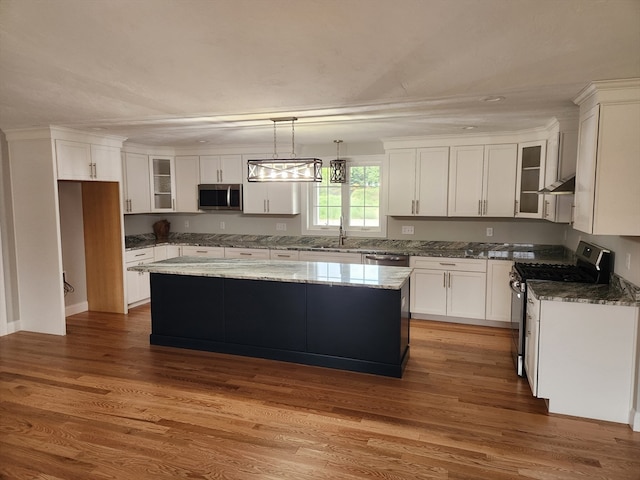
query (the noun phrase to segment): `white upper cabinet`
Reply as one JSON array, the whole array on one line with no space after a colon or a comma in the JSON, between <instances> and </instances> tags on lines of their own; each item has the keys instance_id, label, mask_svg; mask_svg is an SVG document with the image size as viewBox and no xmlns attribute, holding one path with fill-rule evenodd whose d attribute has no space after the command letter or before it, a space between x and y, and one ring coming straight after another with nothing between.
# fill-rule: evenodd
<instances>
[{"instance_id":1,"label":"white upper cabinet","mask_svg":"<svg viewBox=\"0 0 640 480\"><path fill-rule=\"evenodd\" d=\"M516 190L516 201L515 216L519 218L542 218L543 214L543 204L544 196L538 193L545 185L546 140L521 143L518 146L518 160Z\"/></svg>"},{"instance_id":2,"label":"white upper cabinet","mask_svg":"<svg viewBox=\"0 0 640 480\"><path fill-rule=\"evenodd\" d=\"M123 154L124 164L124 206L123 211L126 213L147 213L151 211L151 200L149 159L148 155L127 152Z\"/></svg>"},{"instance_id":3,"label":"white upper cabinet","mask_svg":"<svg viewBox=\"0 0 640 480\"><path fill-rule=\"evenodd\" d=\"M170 156L155 156L151 155L149 161L150 185L152 189L151 208L152 212L169 212L175 210L175 169L174 158Z\"/></svg>"},{"instance_id":4,"label":"white upper cabinet","mask_svg":"<svg viewBox=\"0 0 640 480\"><path fill-rule=\"evenodd\" d=\"M451 148L449 180L449 194L448 211L449 216L462 216L473 217L481 215L484 162L484 145L458 146Z\"/></svg>"},{"instance_id":5,"label":"white upper cabinet","mask_svg":"<svg viewBox=\"0 0 640 480\"><path fill-rule=\"evenodd\" d=\"M390 164L389 173L388 215L403 216L447 216L447 208L449 164L449 147L435 147L431 148L410 149L394 151L389 154L389 160Z\"/></svg>"},{"instance_id":6,"label":"white upper cabinet","mask_svg":"<svg viewBox=\"0 0 640 480\"><path fill-rule=\"evenodd\" d=\"M601 235L623 235L636 236L640 234L640 79L615 81L595 82L586 89L574 100L580 107L579 131L575 197L574 228L590 234Z\"/></svg>"},{"instance_id":7,"label":"white upper cabinet","mask_svg":"<svg viewBox=\"0 0 640 480\"><path fill-rule=\"evenodd\" d=\"M449 166L449 216L457 216L476 217L480 216L501 217L513 217L517 161L517 148L515 144L506 144L502 145L490 145L462 146L452 147Z\"/></svg>"},{"instance_id":8,"label":"white upper cabinet","mask_svg":"<svg viewBox=\"0 0 640 480\"><path fill-rule=\"evenodd\" d=\"M291 182L248 182L246 175L243 179L243 213L248 214L300 214L300 192L299 183ZM267 154L265 155L254 155L243 158L243 172L247 171L246 164L246 160L251 159L269 158L271 156Z\"/></svg>"},{"instance_id":9,"label":"white upper cabinet","mask_svg":"<svg viewBox=\"0 0 640 480\"><path fill-rule=\"evenodd\" d=\"M547 187L557 181L566 179L575 174L577 151L577 132L560 132L556 129L550 135L547 140L545 175L544 185ZM574 194L545 194L543 200L542 218L546 220L558 223L571 223L572 209L574 198Z\"/></svg>"},{"instance_id":10,"label":"white upper cabinet","mask_svg":"<svg viewBox=\"0 0 640 480\"><path fill-rule=\"evenodd\" d=\"M502 145L485 145L484 162L482 215L490 217L514 217L515 188L517 164L517 146L513 144L506 144Z\"/></svg>"},{"instance_id":11,"label":"white upper cabinet","mask_svg":"<svg viewBox=\"0 0 640 480\"><path fill-rule=\"evenodd\" d=\"M176 195L175 193L176 203L175 208L177 212L199 212L198 205L198 185L200 182L199 156L177 156L175 159L175 175Z\"/></svg>"},{"instance_id":12,"label":"white upper cabinet","mask_svg":"<svg viewBox=\"0 0 640 480\"><path fill-rule=\"evenodd\" d=\"M102 181L111 181L118 182L122 181L121 153L119 148L105 145L99 145L59 139L55 141L58 179L63 180Z\"/></svg>"},{"instance_id":13,"label":"white upper cabinet","mask_svg":"<svg viewBox=\"0 0 640 480\"><path fill-rule=\"evenodd\" d=\"M243 182L243 164L241 155L208 155L204 156L200 156L200 183L204 184L225 183L230 183L237 184Z\"/></svg>"}]
</instances>

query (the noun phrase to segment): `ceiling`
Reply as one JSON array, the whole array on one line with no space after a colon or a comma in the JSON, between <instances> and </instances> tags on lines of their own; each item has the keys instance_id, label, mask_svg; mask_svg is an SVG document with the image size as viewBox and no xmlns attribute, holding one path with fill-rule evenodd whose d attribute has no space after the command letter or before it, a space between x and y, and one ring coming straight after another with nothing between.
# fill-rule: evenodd
<instances>
[{"instance_id":1,"label":"ceiling","mask_svg":"<svg viewBox=\"0 0 640 480\"><path fill-rule=\"evenodd\" d=\"M333 139L343 139L345 143L378 141L390 137L513 131L545 125L550 118L576 115L572 99L592 80L640 77L640 0L92 0L0 0L0 130L37 126L55 125L124 136L134 143L172 146L269 144L273 139L273 118L295 116L296 144L332 144ZM278 127L279 139L290 136L290 127ZM505 97L501 102L481 101L494 96Z\"/></svg>"}]
</instances>

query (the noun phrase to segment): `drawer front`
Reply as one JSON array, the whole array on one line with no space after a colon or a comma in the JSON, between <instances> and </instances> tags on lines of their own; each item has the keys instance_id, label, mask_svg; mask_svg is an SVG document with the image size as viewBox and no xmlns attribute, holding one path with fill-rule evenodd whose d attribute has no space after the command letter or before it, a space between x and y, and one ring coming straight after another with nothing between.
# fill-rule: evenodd
<instances>
[{"instance_id":1,"label":"drawer front","mask_svg":"<svg viewBox=\"0 0 640 480\"><path fill-rule=\"evenodd\" d=\"M182 246L182 256L200 256L216 258L224 258L224 247L212 247L190 246Z\"/></svg>"},{"instance_id":2,"label":"drawer front","mask_svg":"<svg viewBox=\"0 0 640 480\"><path fill-rule=\"evenodd\" d=\"M442 258L426 257L412 256L410 259L410 266L414 268L422 268L436 270L457 271L480 272L486 272L487 266L486 260L472 259L448 258L444 257Z\"/></svg>"},{"instance_id":3,"label":"drawer front","mask_svg":"<svg viewBox=\"0 0 640 480\"><path fill-rule=\"evenodd\" d=\"M293 261L299 260L299 252L296 250L270 250L270 259L275 260L295 260Z\"/></svg>"},{"instance_id":4,"label":"drawer front","mask_svg":"<svg viewBox=\"0 0 640 480\"><path fill-rule=\"evenodd\" d=\"M150 247L148 248L128 250L125 253L125 263L134 262L145 262L154 260L154 247Z\"/></svg>"},{"instance_id":5,"label":"drawer front","mask_svg":"<svg viewBox=\"0 0 640 480\"><path fill-rule=\"evenodd\" d=\"M267 249L238 248L238 247L225 247L225 258L231 258L254 259L269 259L269 250Z\"/></svg>"}]
</instances>

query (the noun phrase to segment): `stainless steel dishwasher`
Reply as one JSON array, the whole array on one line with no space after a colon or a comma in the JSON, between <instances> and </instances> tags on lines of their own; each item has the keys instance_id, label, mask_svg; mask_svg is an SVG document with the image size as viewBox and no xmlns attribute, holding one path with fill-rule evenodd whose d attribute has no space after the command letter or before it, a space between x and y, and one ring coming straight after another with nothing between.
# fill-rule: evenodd
<instances>
[{"instance_id":1,"label":"stainless steel dishwasher","mask_svg":"<svg viewBox=\"0 0 640 480\"><path fill-rule=\"evenodd\" d=\"M409 255L387 254L364 254L364 264L371 264L389 266L394 266L409 267Z\"/></svg>"}]
</instances>

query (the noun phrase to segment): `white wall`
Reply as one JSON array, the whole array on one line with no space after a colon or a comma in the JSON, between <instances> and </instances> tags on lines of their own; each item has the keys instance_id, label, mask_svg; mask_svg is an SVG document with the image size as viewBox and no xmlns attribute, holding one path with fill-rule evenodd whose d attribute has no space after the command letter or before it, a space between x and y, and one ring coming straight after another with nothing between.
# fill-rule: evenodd
<instances>
[{"instance_id":1,"label":"white wall","mask_svg":"<svg viewBox=\"0 0 640 480\"><path fill-rule=\"evenodd\" d=\"M60 221L63 269L65 273L67 282L73 286L74 291L64 297L67 316L88 310L87 295L86 272L82 196L82 182L59 181L58 185L60 212Z\"/></svg>"},{"instance_id":2,"label":"white wall","mask_svg":"<svg viewBox=\"0 0 640 480\"><path fill-rule=\"evenodd\" d=\"M39 138L28 138L22 139L20 133L14 137L8 136L11 177L11 190L13 194L13 218L14 222L17 276L17 286L21 328L24 330L63 335L66 333L65 323L58 204L57 184L52 142L50 138L41 138L48 133L43 131Z\"/></svg>"}]
</instances>

